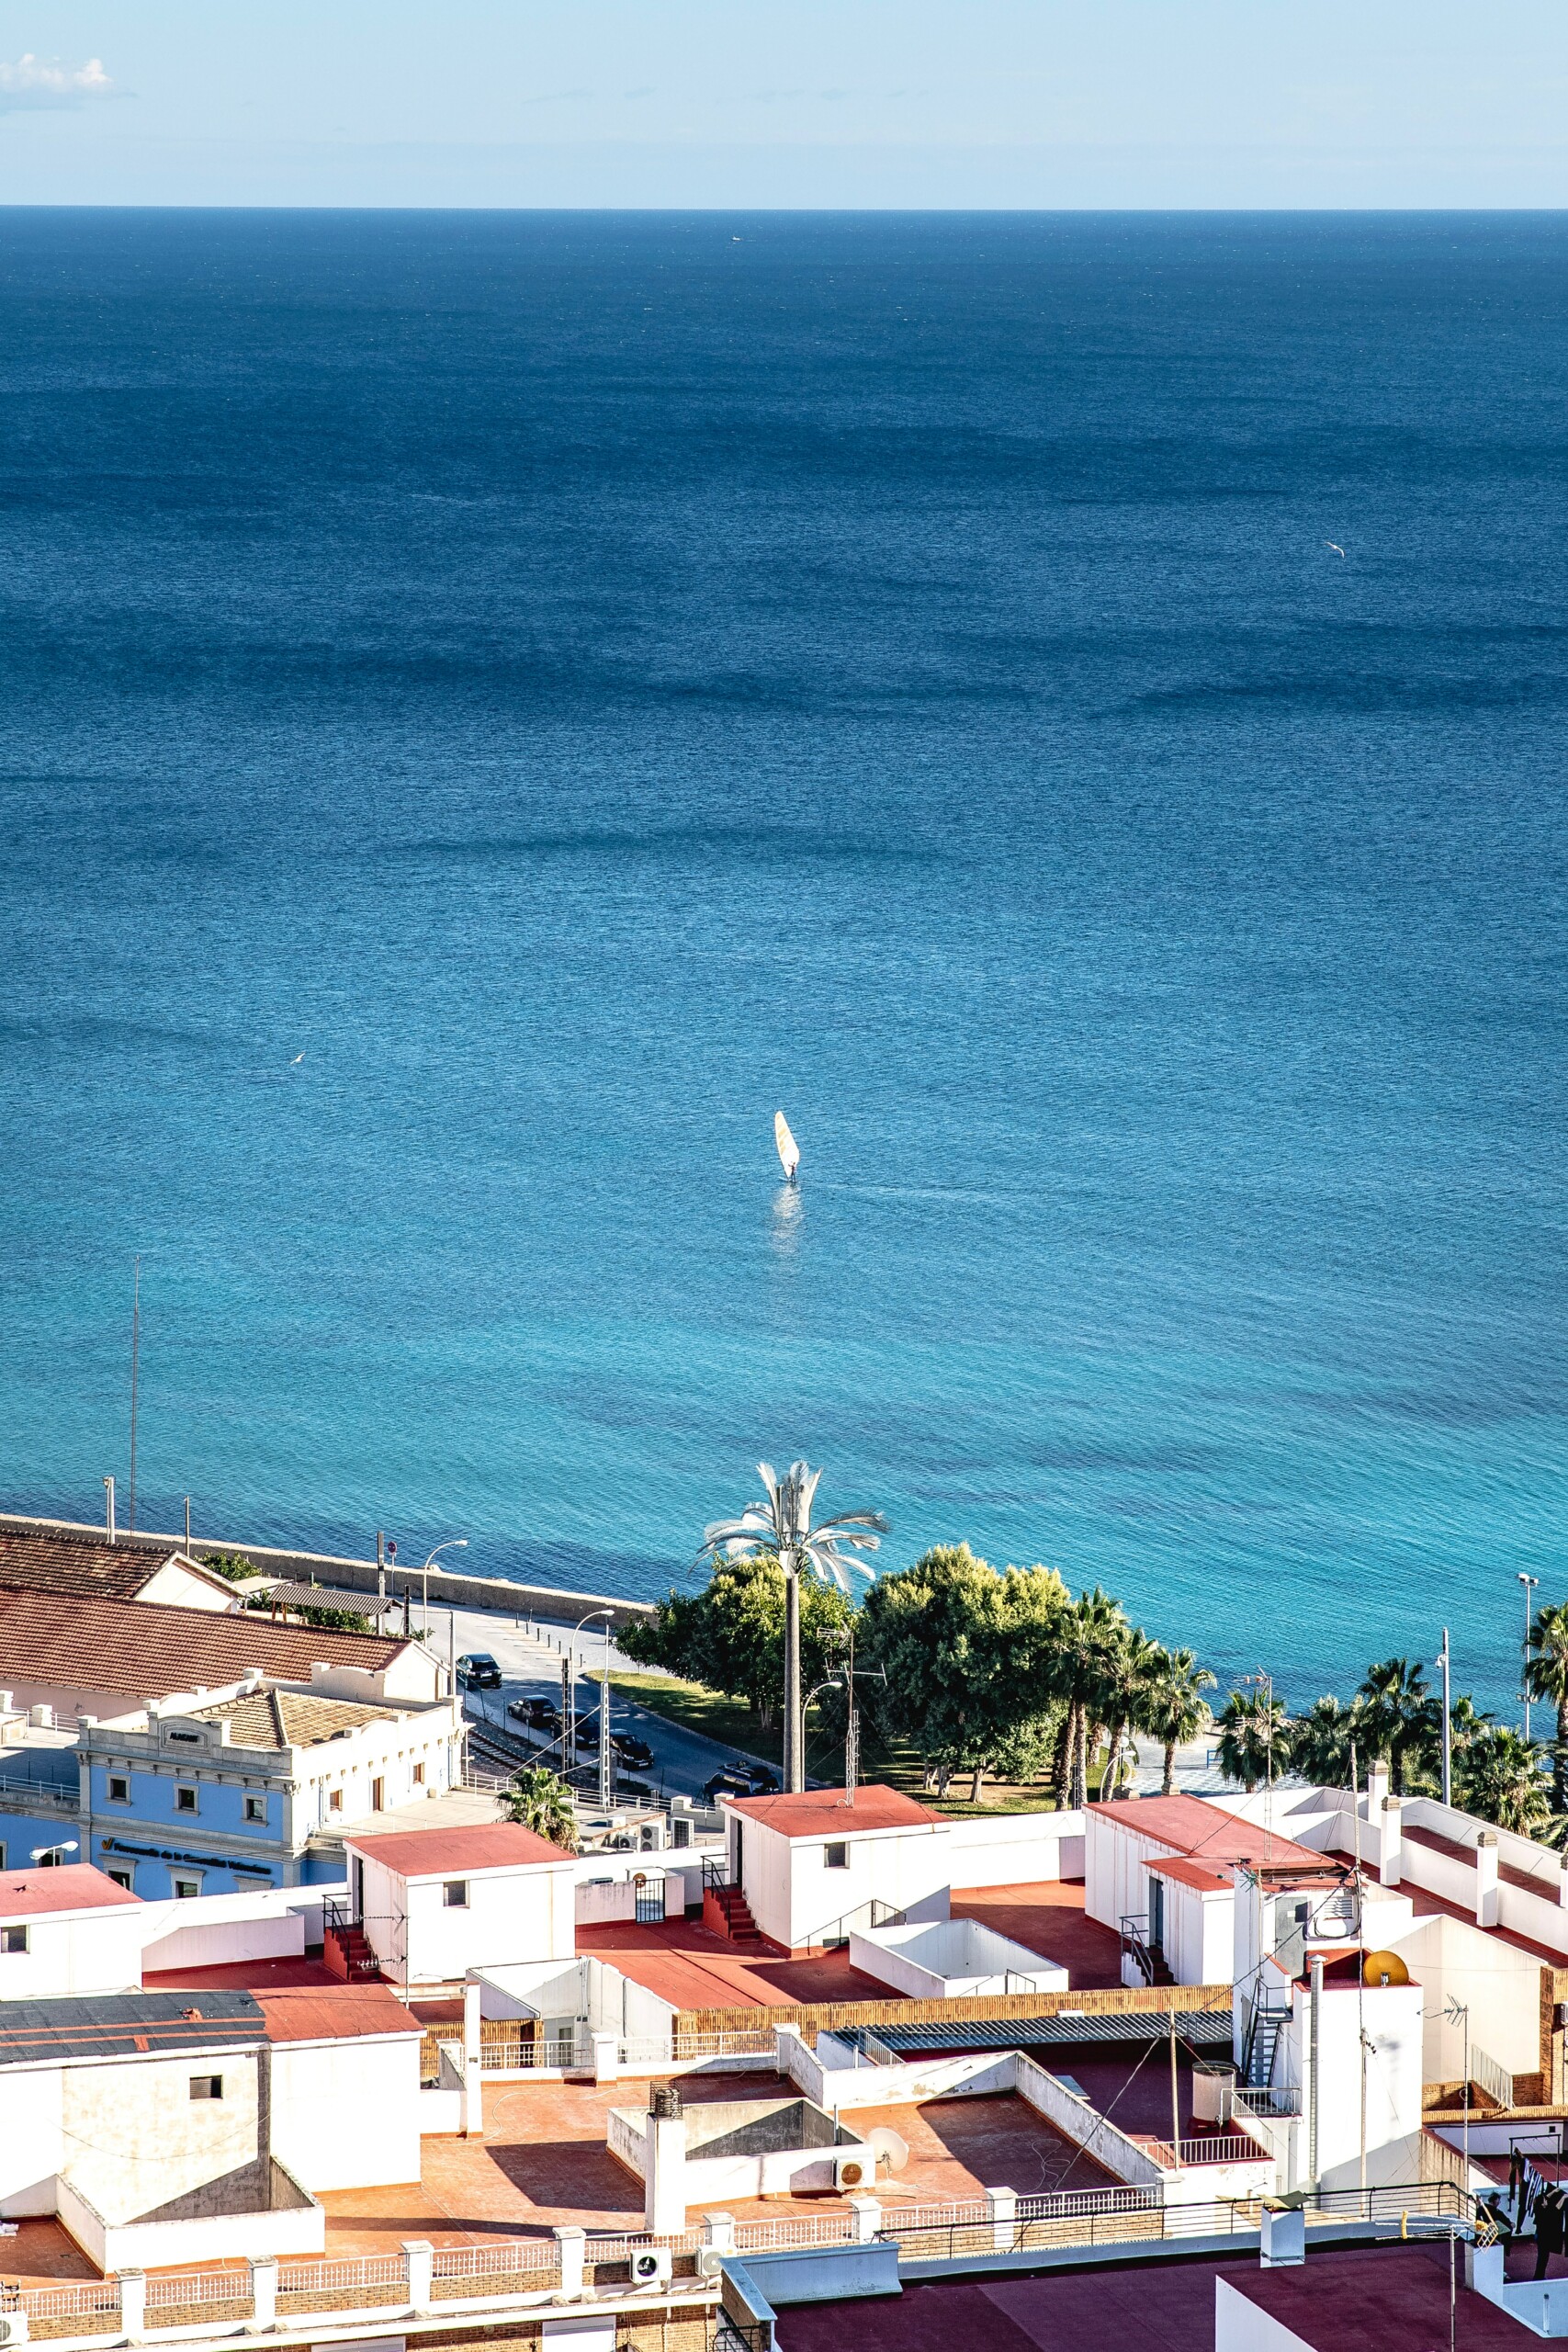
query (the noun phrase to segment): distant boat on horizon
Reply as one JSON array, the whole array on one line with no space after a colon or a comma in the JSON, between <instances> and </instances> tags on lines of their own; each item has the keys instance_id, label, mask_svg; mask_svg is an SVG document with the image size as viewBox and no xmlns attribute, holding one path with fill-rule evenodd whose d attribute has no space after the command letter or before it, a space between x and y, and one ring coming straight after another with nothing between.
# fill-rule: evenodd
<instances>
[{"instance_id":1,"label":"distant boat on horizon","mask_svg":"<svg viewBox=\"0 0 1568 2352\"><path fill-rule=\"evenodd\" d=\"M774 1134L776 1148L786 1179L792 1182L795 1180L800 1156L798 1147L782 1110L775 1113Z\"/></svg>"}]
</instances>

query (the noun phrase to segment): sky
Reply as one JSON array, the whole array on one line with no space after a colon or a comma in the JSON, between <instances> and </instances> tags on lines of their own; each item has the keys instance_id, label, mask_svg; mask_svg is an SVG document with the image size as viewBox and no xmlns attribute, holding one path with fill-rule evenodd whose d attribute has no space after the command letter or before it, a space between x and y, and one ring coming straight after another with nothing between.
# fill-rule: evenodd
<instances>
[{"instance_id":1,"label":"sky","mask_svg":"<svg viewBox=\"0 0 1568 2352\"><path fill-rule=\"evenodd\" d=\"M0 0L0 203L96 205L1030 208L1554 207L1568 201L1568 8L1563 0Z\"/></svg>"}]
</instances>

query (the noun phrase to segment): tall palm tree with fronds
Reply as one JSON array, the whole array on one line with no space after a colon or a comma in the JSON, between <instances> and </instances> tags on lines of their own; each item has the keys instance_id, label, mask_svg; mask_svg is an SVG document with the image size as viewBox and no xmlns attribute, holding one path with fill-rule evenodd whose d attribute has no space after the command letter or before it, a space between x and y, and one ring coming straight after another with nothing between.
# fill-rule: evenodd
<instances>
[{"instance_id":1,"label":"tall palm tree with fronds","mask_svg":"<svg viewBox=\"0 0 1568 2352\"><path fill-rule=\"evenodd\" d=\"M1409 1792L1414 1780L1427 1776L1440 1747L1440 1707L1427 1685L1419 1662L1396 1656L1371 1667L1360 1686L1359 1694L1365 1702L1364 1720L1374 1754L1388 1760L1391 1790L1396 1796Z\"/></svg>"},{"instance_id":2,"label":"tall palm tree with fronds","mask_svg":"<svg viewBox=\"0 0 1568 2352\"><path fill-rule=\"evenodd\" d=\"M1108 1736L1107 1756L1100 1784L1100 1796L1114 1795L1124 1745L1130 1747L1129 1734L1144 1729L1149 1693L1159 1664L1166 1655L1139 1627L1126 1625L1116 1641L1107 1645L1103 1674L1099 1687L1097 1713ZM1134 1767L1138 1758L1133 1750L1131 1759Z\"/></svg>"},{"instance_id":3,"label":"tall palm tree with fronds","mask_svg":"<svg viewBox=\"0 0 1568 2352\"><path fill-rule=\"evenodd\" d=\"M1347 1705L1330 1694L1320 1697L1303 1715L1291 1719L1289 1740L1292 1769L1303 1779L1321 1788L1349 1787L1352 1780L1352 1762L1356 1782L1364 1788L1366 1771L1374 1753L1373 1738L1366 1719L1367 1702L1358 1696Z\"/></svg>"},{"instance_id":4,"label":"tall palm tree with fronds","mask_svg":"<svg viewBox=\"0 0 1568 2352\"><path fill-rule=\"evenodd\" d=\"M1196 1739L1213 1722L1213 1713L1202 1693L1216 1685L1213 1673L1198 1663L1194 1651L1182 1646L1169 1651L1156 1645L1156 1655L1150 1661L1135 1726L1160 1742L1163 1752L1162 1794L1173 1794L1177 1747Z\"/></svg>"},{"instance_id":5,"label":"tall palm tree with fronds","mask_svg":"<svg viewBox=\"0 0 1568 2352\"><path fill-rule=\"evenodd\" d=\"M1057 1804L1077 1810L1087 1802L1089 1761L1096 1731L1115 1685L1120 1647L1128 1628L1121 1605L1098 1586L1061 1611L1047 1672L1050 1694L1064 1704L1055 1771Z\"/></svg>"},{"instance_id":6,"label":"tall palm tree with fronds","mask_svg":"<svg viewBox=\"0 0 1568 2352\"><path fill-rule=\"evenodd\" d=\"M809 1574L849 1593L852 1571L868 1577L874 1572L850 1555L876 1551L889 1522L878 1511L849 1511L815 1522L811 1514L821 1473L796 1460L781 1478L767 1462L757 1464L764 1498L747 1504L739 1518L713 1522L705 1530L697 1558L709 1565L768 1553L776 1555L785 1575L784 1707L784 1781L789 1792L804 1790L804 1746L801 1699L799 1594L801 1575Z\"/></svg>"},{"instance_id":7,"label":"tall palm tree with fronds","mask_svg":"<svg viewBox=\"0 0 1568 2352\"><path fill-rule=\"evenodd\" d=\"M560 1779L543 1766L531 1766L514 1774L504 1796L509 1819L570 1852L577 1850L579 1844L578 1823L569 1792Z\"/></svg>"},{"instance_id":8,"label":"tall palm tree with fronds","mask_svg":"<svg viewBox=\"0 0 1568 2352\"><path fill-rule=\"evenodd\" d=\"M1233 1690L1219 1718L1218 1761L1226 1778L1239 1781L1249 1794L1260 1784L1279 1781L1290 1757L1290 1724L1282 1702L1261 1690L1246 1692Z\"/></svg>"},{"instance_id":9,"label":"tall palm tree with fronds","mask_svg":"<svg viewBox=\"0 0 1568 2352\"><path fill-rule=\"evenodd\" d=\"M1546 1744L1525 1738L1508 1726L1495 1726L1472 1738L1455 1759L1454 1776L1461 1802L1471 1811L1504 1828L1524 1837L1539 1838L1551 1826L1553 1813Z\"/></svg>"},{"instance_id":10,"label":"tall palm tree with fronds","mask_svg":"<svg viewBox=\"0 0 1568 2352\"><path fill-rule=\"evenodd\" d=\"M1530 1627L1526 1681L1531 1696L1555 1707L1558 1732L1552 1758L1555 1811L1568 1813L1568 1608L1561 1604L1545 1604L1538 1612Z\"/></svg>"}]
</instances>

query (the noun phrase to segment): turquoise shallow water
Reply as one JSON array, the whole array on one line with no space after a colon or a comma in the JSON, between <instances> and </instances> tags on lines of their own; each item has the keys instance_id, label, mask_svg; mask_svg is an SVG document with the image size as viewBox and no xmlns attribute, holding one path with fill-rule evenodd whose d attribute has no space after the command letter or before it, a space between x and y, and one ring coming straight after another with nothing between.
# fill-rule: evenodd
<instances>
[{"instance_id":1,"label":"turquoise shallow water","mask_svg":"<svg viewBox=\"0 0 1568 2352\"><path fill-rule=\"evenodd\" d=\"M466 1566L647 1594L684 1567L705 1520L744 1500L759 1453L824 1460L826 1499L886 1509L895 1566L940 1538L1109 1583L1152 1629L1307 1698L1452 1623L1461 1681L1506 1702L1524 1568L1565 1592L1563 713L1568 707L1568 222L1557 218L819 218L6 214L0 228L0 1495L11 1507L96 1515L106 1470L126 1478L130 1266L144 1253L141 1517L227 1532L359 1550L384 1525L406 1558L462 1532ZM782 1190L769 1129L782 1103L805 1151L799 1196Z\"/></svg>"}]
</instances>

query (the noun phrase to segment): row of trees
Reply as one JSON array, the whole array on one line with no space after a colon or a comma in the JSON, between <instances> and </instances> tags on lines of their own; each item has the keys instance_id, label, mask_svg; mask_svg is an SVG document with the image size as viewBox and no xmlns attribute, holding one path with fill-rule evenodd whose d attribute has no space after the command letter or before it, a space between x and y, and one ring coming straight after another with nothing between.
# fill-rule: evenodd
<instances>
[{"instance_id":1,"label":"row of trees","mask_svg":"<svg viewBox=\"0 0 1568 2352\"><path fill-rule=\"evenodd\" d=\"M802 1679L807 1691L839 1679L824 1695L825 1728L831 1738L841 1731L847 1634L854 1627L857 1701L874 1733L916 1747L931 1782L944 1792L954 1772L968 1772L976 1802L988 1771L1014 1781L1047 1780L1059 1804L1082 1804L1098 1758L1095 1794L1113 1789L1132 1765L1134 1738L1150 1736L1164 1748L1168 1788L1178 1745L1199 1735L1211 1719L1203 1693L1215 1680L1189 1650L1164 1648L1130 1623L1118 1603L1098 1588L1074 1598L1056 1571L1042 1566L997 1570L963 1545L932 1549L909 1568L877 1578L858 1611L837 1589L803 1582L800 1591ZM722 1564L699 1593L671 1595L651 1623L626 1629L618 1638L628 1655L746 1701L766 1729L783 1704L785 1579L776 1556L766 1555Z\"/></svg>"},{"instance_id":2,"label":"row of trees","mask_svg":"<svg viewBox=\"0 0 1568 2352\"><path fill-rule=\"evenodd\" d=\"M940 1792L962 1771L978 1802L987 1774L1043 1784L1055 1803L1072 1806L1121 1787L1145 1742L1164 1756L1163 1787L1172 1788L1176 1748L1214 1728L1222 1770L1248 1789L1288 1774L1326 1785L1363 1784L1371 1762L1386 1761L1395 1793L1433 1793L1440 1787L1441 1708L1418 1663L1398 1657L1373 1665L1349 1702L1325 1695L1297 1716L1263 1688L1232 1691L1216 1718L1206 1697L1216 1680L1190 1650L1155 1642L1099 1586L1074 1596L1056 1571L1043 1566L997 1569L962 1545L933 1548L908 1568L878 1577L858 1609L836 1588L803 1580L799 1591L803 1690L821 1691L819 1720L826 1743L842 1738L847 1636L854 1631L857 1700L872 1735L913 1747ZM721 1564L700 1591L671 1594L652 1622L626 1629L618 1638L626 1653L747 1702L764 1729L775 1723L784 1700L785 1579L777 1558L767 1554ZM1531 1693L1557 1710L1557 1743L1529 1741L1458 1696L1450 1711L1453 1791L1461 1806L1522 1834L1553 1836L1568 1813L1568 1608L1543 1608L1531 1629Z\"/></svg>"}]
</instances>

